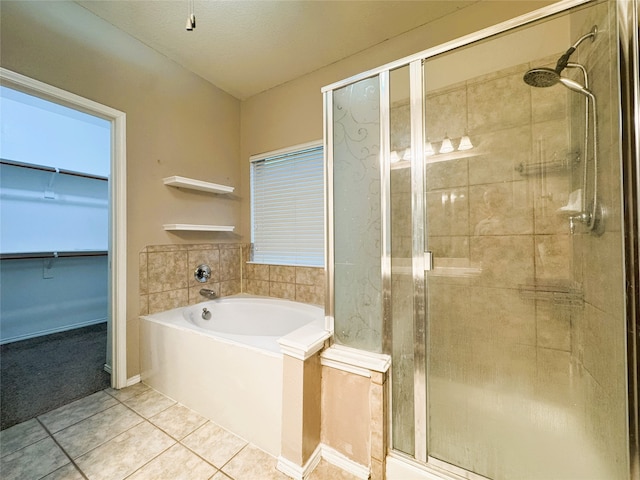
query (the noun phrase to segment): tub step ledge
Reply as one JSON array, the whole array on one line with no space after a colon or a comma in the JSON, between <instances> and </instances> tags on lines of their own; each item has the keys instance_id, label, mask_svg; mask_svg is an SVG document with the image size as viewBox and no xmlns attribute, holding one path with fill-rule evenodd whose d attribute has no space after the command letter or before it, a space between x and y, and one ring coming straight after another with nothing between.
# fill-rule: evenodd
<instances>
[{"instance_id":1,"label":"tub step ledge","mask_svg":"<svg viewBox=\"0 0 640 480\"><path fill-rule=\"evenodd\" d=\"M300 360L305 361L324 347L325 341L331 337L331 333L315 322L313 322L302 327L286 335L278 340L282 353Z\"/></svg>"}]
</instances>

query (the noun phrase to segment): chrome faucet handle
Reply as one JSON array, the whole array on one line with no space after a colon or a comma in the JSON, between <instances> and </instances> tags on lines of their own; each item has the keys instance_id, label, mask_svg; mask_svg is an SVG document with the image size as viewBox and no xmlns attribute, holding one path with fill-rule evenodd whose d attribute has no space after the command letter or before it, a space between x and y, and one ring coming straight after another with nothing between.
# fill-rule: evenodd
<instances>
[{"instance_id":1,"label":"chrome faucet handle","mask_svg":"<svg viewBox=\"0 0 640 480\"><path fill-rule=\"evenodd\" d=\"M573 235L575 232L575 226L577 222L587 225L589 225L591 220L591 213L583 211L575 215L569 216L569 223L570 233Z\"/></svg>"},{"instance_id":2,"label":"chrome faucet handle","mask_svg":"<svg viewBox=\"0 0 640 480\"><path fill-rule=\"evenodd\" d=\"M198 266L194 272L194 278L200 283L206 283L207 281L211 276L211 270L209 266L205 264L202 264Z\"/></svg>"}]
</instances>

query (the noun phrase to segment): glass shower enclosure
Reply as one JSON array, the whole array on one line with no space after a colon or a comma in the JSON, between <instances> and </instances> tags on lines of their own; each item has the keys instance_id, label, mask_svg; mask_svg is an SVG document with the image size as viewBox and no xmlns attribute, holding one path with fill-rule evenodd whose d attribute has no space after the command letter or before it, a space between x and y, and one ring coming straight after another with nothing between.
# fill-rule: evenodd
<instances>
[{"instance_id":1,"label":"glass shower enclosure","mask_svg":"<svg viewBox=\"0 0 640 480\"><path fill-rule=\"evenodd\" d=\"M623 186L633 162L624 163L625 124L621 119L625 61L619 47L628 2L602 1L555 6L324 88L327 124L330 299L327 306L337 344L392 355L390 446L396 456L412 459L443 478L538 479L580 479L625 480L631 477L637 452L636 384L637 377L635 296L627 293L637 274L628 267L635 262L628 240L635 235L626 210L638 198Z\"/></svg>"}]
</instances>

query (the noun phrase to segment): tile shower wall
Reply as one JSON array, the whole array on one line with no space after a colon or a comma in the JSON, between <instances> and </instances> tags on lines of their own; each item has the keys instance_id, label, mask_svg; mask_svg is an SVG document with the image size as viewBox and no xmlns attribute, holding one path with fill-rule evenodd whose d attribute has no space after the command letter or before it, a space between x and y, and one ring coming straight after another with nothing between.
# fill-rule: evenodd
<instances>
[{"instance_id":1,"label":"tile shower wall","mask_svg":"<svg viewBox=\"0 0 640 480\"><path fill-rule=\"evenodd\" d=\"M140 315L151 314L200 302L205 300L199 293L200 288L209 288L224 296L245 293L283 298L311 304L324 305L324 270L320 268L267 265L247 263L250 249L248 244L211 244L162 245L148 246L139 254L140 304ZM198 283L192 274L199 264L208 264L211 268L211 278L205 283Z\"/></svg>"}]
</instances>

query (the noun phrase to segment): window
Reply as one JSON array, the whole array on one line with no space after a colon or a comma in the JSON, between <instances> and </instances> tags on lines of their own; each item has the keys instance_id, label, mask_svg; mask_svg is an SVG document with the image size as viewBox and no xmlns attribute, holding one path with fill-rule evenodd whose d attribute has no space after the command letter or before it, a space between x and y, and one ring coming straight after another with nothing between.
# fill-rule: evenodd
<instances>
[{"instance_id":1,"label":"window","mask_svg":"<svg viewBox=\"0 0 640 480\"><path fill-rule=\"evenodd\" d=\"M278 151L251 157L251 225L254 262L287 265L324 266L324 167L323 148L319 141Z\"/></svg>"}]
</instances>

